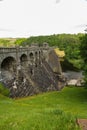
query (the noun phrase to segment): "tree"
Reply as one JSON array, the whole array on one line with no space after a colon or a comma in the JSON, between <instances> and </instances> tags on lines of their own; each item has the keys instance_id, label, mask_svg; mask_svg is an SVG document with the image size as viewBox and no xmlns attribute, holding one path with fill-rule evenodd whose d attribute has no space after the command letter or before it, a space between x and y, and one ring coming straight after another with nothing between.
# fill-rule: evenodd
<instances>
[{"instance_id":1,"label":"tree","mask_svg":"<svg viewBox=\"0 0 87 130\"><path fill-rule=\"evenodd\" d=\"M15 41L15 45L22 46L20 45L25 46L26 46L26 38L19 38Z\"/></svg>"},{"instance_id":2,"label":"tree","mask_svg":"<svg viewBox=\"0 0 87 130\"><path fill-rule=\"evenodd\" d=\"M82 59L83 59L83 68L82 66L83 70L83 71L85 83L87 86L87 34L86 34L82 37L81 42L80 51Z\"/></svg>"}]
</instances>

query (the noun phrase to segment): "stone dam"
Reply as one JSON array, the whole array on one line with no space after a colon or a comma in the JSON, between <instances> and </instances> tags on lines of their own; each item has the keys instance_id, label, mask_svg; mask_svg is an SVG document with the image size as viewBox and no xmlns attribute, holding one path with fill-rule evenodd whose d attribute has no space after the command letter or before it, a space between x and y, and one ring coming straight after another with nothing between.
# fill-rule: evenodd
<instances>
[{"instance_id":1,"label":"stone dam","mask_svg":"<svg viewBox=\"0 0 87 130\"><path fill-rule=\"evenodd\" d=\"M7 48L3 47L0 48L0 82L4 84L4 86L8 88L10 92L10 97L14 98L17 97L22 97L36 94L44 92L49 91L61 90L64 86L65 80L62 74L62 68L61 70L60 60L59 56L55 53L54 48L55 47L49 47L47 43L43 43L43 44L44 45L40 46L33 44L31 46L23 47L18 47L20 46L15 47L11 47Z\"/></svg>"}]
</instances>

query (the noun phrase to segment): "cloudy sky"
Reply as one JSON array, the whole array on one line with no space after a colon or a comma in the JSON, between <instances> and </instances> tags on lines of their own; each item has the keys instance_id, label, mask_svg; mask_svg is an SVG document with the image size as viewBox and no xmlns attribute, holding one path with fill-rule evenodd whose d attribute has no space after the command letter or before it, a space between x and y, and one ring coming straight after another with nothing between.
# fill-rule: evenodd
<instances>
[{"instance_id":1,"label":"cloudy sky","mask_svg":"<svg viewBox=\"0 0 87 130\"><path fill-rule=\"evenodd\" d=\"M85 26L87 23L87 0L0 0L0 37L26 37L40 35L46 35L62 33L77 33L84 32L84 29L87 27Z\"/></svg>"}]
</instances>

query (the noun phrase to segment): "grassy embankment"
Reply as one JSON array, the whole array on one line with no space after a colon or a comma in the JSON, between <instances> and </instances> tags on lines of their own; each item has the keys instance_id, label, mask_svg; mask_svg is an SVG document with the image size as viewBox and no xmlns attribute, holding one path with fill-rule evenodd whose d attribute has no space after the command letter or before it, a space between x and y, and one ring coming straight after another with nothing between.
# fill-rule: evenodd
<instances>
[{"instance_id":1,"label":"grassy embankment","mask_svg":"<svg viewBox=\"0 0 87 130\"><path fill-rule=\"evenodd\" d=\"M57 92L50 92L34 96L24 98L16 99L13 100L0 95L0 130L76 130L81 129L77 127L75 123L76 118L87 118L87 89L81 88L76 88L70 87L72 88L65 88L61 91Z\"/></svg>"}]
</instances>

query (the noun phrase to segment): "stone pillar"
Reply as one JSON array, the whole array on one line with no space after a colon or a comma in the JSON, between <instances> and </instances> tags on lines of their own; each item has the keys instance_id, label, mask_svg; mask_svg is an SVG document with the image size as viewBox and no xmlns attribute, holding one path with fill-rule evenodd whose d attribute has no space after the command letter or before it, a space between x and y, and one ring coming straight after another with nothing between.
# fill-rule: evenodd
<instances>
[{"instance_id":1,"label":"stone pillar","mask_svg":"<svg viewBox=\"0 0 87 130\"><path fill-rule=\"evenodd\" d=\"M19 56L19 48L20 50L19 46L16 46L16 77L18 81L19 70L21 69L21 68Z\"/></svg>"}]
</instances>

